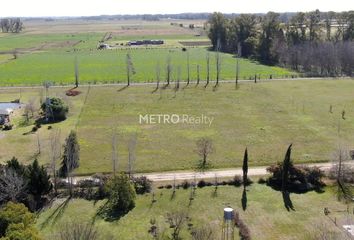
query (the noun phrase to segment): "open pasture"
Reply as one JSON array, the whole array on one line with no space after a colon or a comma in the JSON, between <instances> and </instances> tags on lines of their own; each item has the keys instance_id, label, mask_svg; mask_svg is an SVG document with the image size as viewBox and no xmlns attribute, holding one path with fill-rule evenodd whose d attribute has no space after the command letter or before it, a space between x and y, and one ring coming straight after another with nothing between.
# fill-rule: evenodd
<instances>
[{"instance_id":1,"label":"open pasture","mask_svg":"<svg viewBox=\"0 0 354 240\"><path fill-rule=\"evenodd\" d=\"M305 194L292 194L290 195L295 210L286 211L281 194L264 185L254 184L248 188L246 195L247 210L243 212L241 203L242 193L242 188L228 187L218 187L217 196L213 195L214 187L207 187L197 190L193 201L189 205L190 190L177 190L175 198L171 198L172 190L155 190L157 202L151 203L152 195L148 194L138 197L134 209L118 221L109 222L103 220L96 216L98 207L102 205L101 201L97 203L78 199L70 200L67 204L63 203L64 199L56 201L51 207L40 214L37 226L48 239L54 238L62 225L69 222L73 219L82 223L93 221L99 231L100 239L109 239L110 235L117 239L125 240L136 239L153 239L149 233L151 219L155 219L160 231L169 231L169 226L165 219L167 213L178 211L186 211L191 219L192 228L197 228L201 226L210 226L215 235L213 239L220 240L222 221L224 207L230 206L239 212L241 218L250 229L252 239L262 240L289 239L313 240L322 235L340 237L337 239L347 239L340 225L336 227L333 221L336 217L338 224L345 224L354 220L352 214L346 215L346 205L336 201L331 189L327 188L325 193L320 194L313 192ZM185 224L180 235L185 239L191 239ZM324 215L323 210L326 206L332 213L328 217ZM237 229L235 229L235 240L239 239Z\"/></svg>"},{"instance_id":2,"label":"open pasture","mask_svg":"<svg viewBox=\"0 0 354 240\"><path fill-rule=\"evenodd\" d=\"M208 39L203 29L202 20L172 20L154 21L119 21L113 20L109 21L79 20L74 21L62 20L49 21L29 20L25 21L25 31L19 34L0 34L0 86L25 85L40 85L47 81L57 85L74 84L74 68L75 58L78 59L80 79L80 83L92 83L90 84L126 82L126 55L130 52L136 73L133 77L132 82L149 82L156 81L156 67L160 66L160 79L165 80L165 74L167 58L171 58L173 78L177 78L177 69L181 68L181 80L187 80L187 54L189 54L191 79L197 80L197 65L200 65L200 78L206 80L206 57L209 49L205 44ZM263 78L278 78L289 77L296 74L286 69L262 65L242 58L239 67L239 75L241 79L253 78L255 74L259 75ZM221 79L235 79L236 65L234 55L221 53L222 64ZM131 40L143 40L145 39L160 39L165 41L165 45L157 46L126 47L126 43ZM210 52L211 79L215 79L215 53ZM114 48L106 50L97 50L98 43L103 40ZM16 52L16 57L8 61L2 61L1 59L11 55ZM187 47L187 51L182 51L184 41L193 46ZM190 29L188 24L195 24L196 28Z\"/></svg>"},{"instance_id":3,"label":"open pasture","mask_svg":"<svg viewBox=\"0 0 354 240\"><path fill-rule=\"evenodd\" d=\"M78 88L83 93L76 97L65 97L65 88L49 88L49 95L62 97L69 105L70 109L69 117L66 121L52 125L52 130L48 130L45 124L38 132L41 143L41 153L38 157L42 163L49 163L49 139L53 129L61 129L62 142L72 128L77 130L81 148L81 161L77 174L92 174L98 172L110 172L112 168L111 158L112 152L112 134L116 130L117 136L119 170L127 170L128 141L132 136L137 135L135 170L139 172L152 172L194 169L199 159L195 151L196 141L203 136L212 139L215 149L209 160L213 168L241 167L244 148L249 147L250 166L269 165L283 159L287 146L293 142L293 159L295 163L304 163L330 161L339 144L353 150L354 132L354 97L352 91L354 84L353 80L297 80L254 83L241 83L239 89L235 90L235 84L222 84L215 92L209 87L191 85L183 90L183 84L177 93L173 90L174 84L169 88L152 93L154 86L132 86L123 90L121 86L95 86ZM28 162L37 152L37 134L24 134L31 131L32 126L22 127L17 125L12 131L2 133L6 135L0 139L0 160L5 161L16 155L22 162ZM205 115L214 119L211 125L205 124L139 124L139 114L186 114L193 117ZM19 97L24 102L34 98L38 102L41 89L1 90L0 101L9 101ZM343 109L345 113L345 119L341 118ZM332 104L332 113L328 112ZM14 120L21 121L20 117Z\"/></svg>"}]
</instances>

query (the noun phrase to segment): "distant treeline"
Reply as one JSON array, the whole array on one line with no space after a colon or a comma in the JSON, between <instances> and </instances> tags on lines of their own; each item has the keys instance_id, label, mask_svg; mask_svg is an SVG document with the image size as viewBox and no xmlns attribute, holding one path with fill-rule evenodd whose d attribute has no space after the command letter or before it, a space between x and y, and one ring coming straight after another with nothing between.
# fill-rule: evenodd
<instances>
[{"instance_id":1,"label":"distant treeline","mask_svg":"<svg viewBox=\"0 0 354 240\"><path fill-rule=\"evenodd\" d=\"M178 14L131 14L109 15L92 16L72 17L59 17L45 18L46 21L53 21L56 19L71 19L94 20L138 20L136 19L142 20L146 20L157 21L162 19L166 19L171 18L169 19L192 20L197 19L204 20L208 20L212 15L212 13L180 13ZM289 20L292 16L297 13L293 13L288 12L280 14L280 19L285 22ZM223 15L228 18L233 18L241 14L235 13L231 13ZM25 18L27 19L36 20L40 20L44 19L40 17L33 17L31 18ZM254 15L258 16L262 16L266 14L260 13Z\"/></svg>"},{"instance_id":2,"label":"distant treeline","mask_svg":"<svg viewBox=\"0 0 354 240\"><path fill-rule=\"evenodd\" d=\"M4 18L0 20L0 28L3 33L18 33L22 31L23 29L23 23L20 18Z\"/></svg>"},{"instance_id":3,"label":"distant treeline","mask_svg":"<svg viewBox=\"0 0 354 240\"><path fill-rule=\"evenodd\" d=\"M316 11L305 13L300 12L292 15L281 15L277 13L271 12L264 15L250 14L242 14L235 17L228 17L220 13L214 13L209 19L209 37L215 50L237 54L242 57L255 59L265 64L284 66L307 74L313 76L330 76L353 75L354 67L354 11L337 13L333 12L321 12L317 10Z\"/></svg>"}]
</instances>

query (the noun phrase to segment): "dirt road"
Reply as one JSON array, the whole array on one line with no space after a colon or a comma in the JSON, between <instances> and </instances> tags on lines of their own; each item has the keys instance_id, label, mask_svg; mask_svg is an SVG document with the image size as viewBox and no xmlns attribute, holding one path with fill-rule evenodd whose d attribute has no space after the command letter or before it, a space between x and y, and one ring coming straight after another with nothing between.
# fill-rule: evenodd
<instances>
[{"instance_id":1,"label":"dirt road","mask_svg":"<svg viewBox=\"0 0 354 240\"><path fill-rule=\"evenodd\" d=\"M135 174L135 176L145 176L152 181L156 182L165 181L182 180L203 179L208 179L215 178L216 175L218 178L231 177L238 175L242 175L242 168L236 168L234 169L212 170L204 172L204 173L192 171L181 171L171 172L149 173L143 173ZM253 167L249 168L248 172L248 176L263 176L268 174L266 170L267 166L261 166L259 167ZM316 166L325 171L329 170L333 163L319 163L317 164L304 164L304 166L312 167ZM81 177L75 177L73 181L75 185L77 181L87 179L94 179L88 176L87 177L83 176ZM346 163L354 166L354 160Z\"/></svg>"}]
</instances>

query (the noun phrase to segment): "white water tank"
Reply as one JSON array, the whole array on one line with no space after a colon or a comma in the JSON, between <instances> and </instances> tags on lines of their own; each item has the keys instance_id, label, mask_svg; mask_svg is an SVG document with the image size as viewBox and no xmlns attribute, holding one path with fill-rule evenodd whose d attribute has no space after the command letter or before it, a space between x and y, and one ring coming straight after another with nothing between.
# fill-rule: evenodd
<instances>
[{"instance_id":1,"label":"white water tank","mask_svg":"<svg viewBox=\"0 0 354 240\"><path fill-rule=\"evenodd\" d=\"M229 207L225 208L224 209L224 219L225 221L232 220L233 218L233 209Z\"/></svg>"}]
</instances>

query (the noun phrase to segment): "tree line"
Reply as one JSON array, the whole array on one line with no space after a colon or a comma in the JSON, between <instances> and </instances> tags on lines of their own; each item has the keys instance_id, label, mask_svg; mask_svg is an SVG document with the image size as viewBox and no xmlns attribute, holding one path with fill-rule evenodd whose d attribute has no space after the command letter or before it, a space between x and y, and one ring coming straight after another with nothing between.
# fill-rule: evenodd
<instances>
[{"instance_id":1,"label":"tree line","mask_svg":"<svg viewBox=\"0 0 354 240\"><path fill-rule=\"evenodd\" d=\"M22 31L23 29L23 23L20 18L4 18L0 20L0 28L3 33L18 33Z\"/></svg>"},{"instance_id":2,"label":"tree line","mask_svg":"<svg viewBox=\"0 0 354 240\"><path fill-rule=\"evenodd\" d=\"M306 13L300 12L288 18L281 18L280 14L273 12L269 12L265 15L247 14L242 14L232 18L227 17L221 13L214 13L209 19L209 31L208 35L212 43L213 50L219 50L225 52L236 54L237 56L254 59L269 65L279 65L285 67L314 76L331 76L352 75L354 67L354 11L343 12L339 13L331 12L321 12L318 10Z\"/></svg>"}]
</instances>

